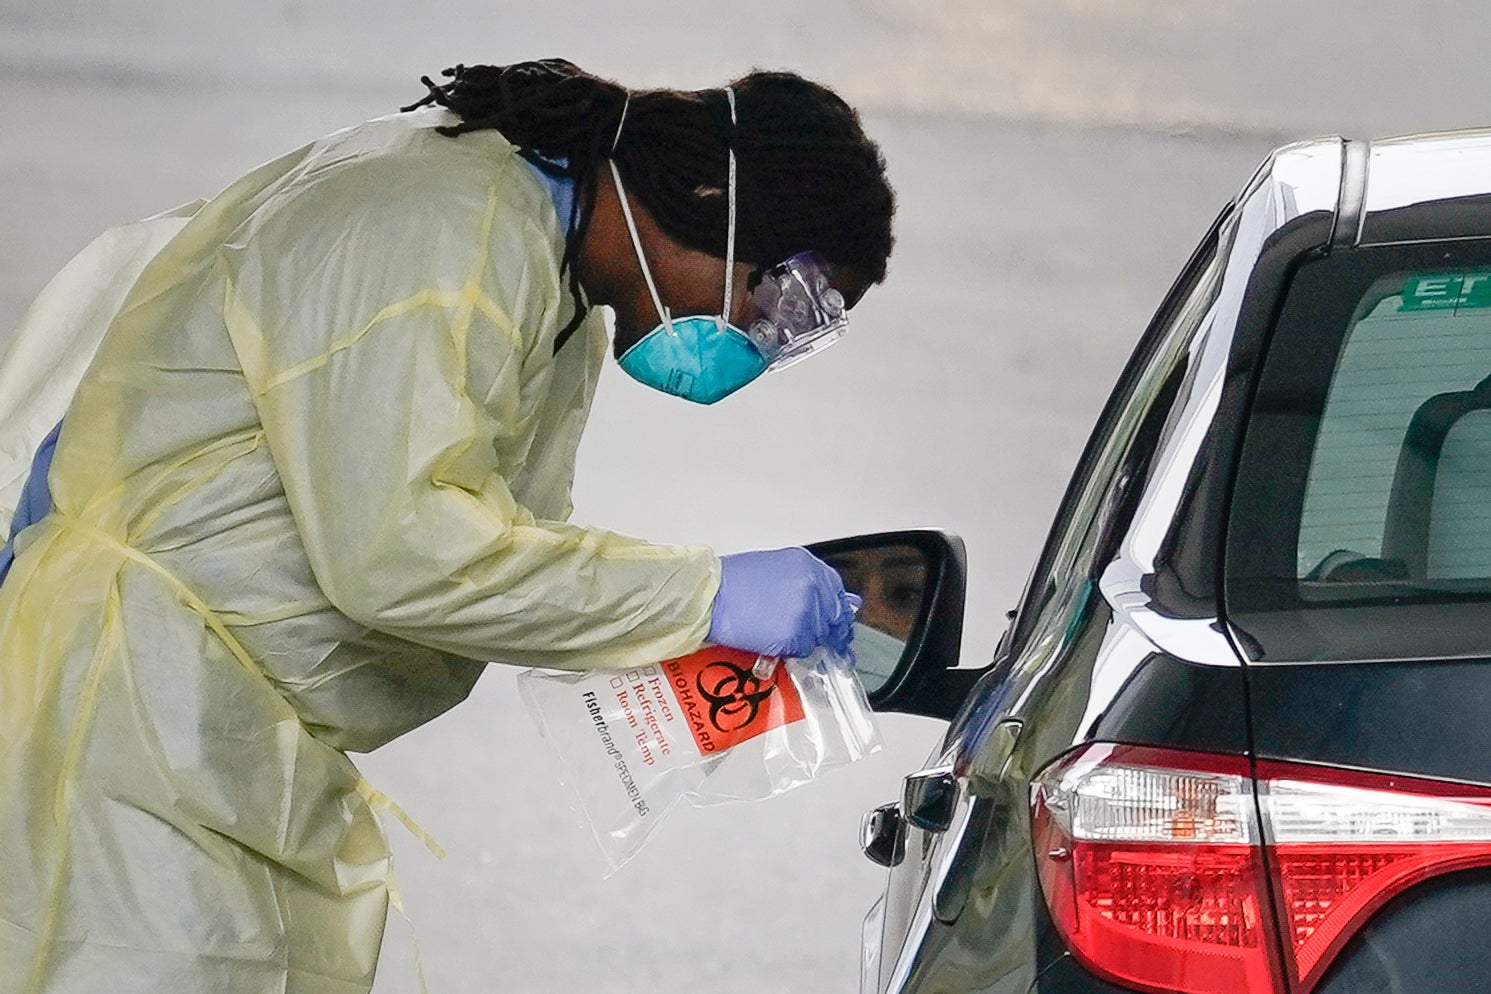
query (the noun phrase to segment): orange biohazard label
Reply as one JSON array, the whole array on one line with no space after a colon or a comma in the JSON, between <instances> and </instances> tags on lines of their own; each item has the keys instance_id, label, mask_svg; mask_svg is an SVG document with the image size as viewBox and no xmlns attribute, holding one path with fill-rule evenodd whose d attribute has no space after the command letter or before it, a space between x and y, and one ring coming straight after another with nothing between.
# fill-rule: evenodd
<instances>
[{"instance_id":1,"label":"orange biohazard label","mask_svg":"<svg viewBox=\"0 0 1491 994\"><path fill-rule=\"evenodd\" d=\"M752 673L756 654L722 647L707 647L688 656L661 663L666 679L701 754L719 753L769 730L803 720L804 712L800 696L784 665L778 665L771 679L763 681Z\"/></svg>"}]
</instances>

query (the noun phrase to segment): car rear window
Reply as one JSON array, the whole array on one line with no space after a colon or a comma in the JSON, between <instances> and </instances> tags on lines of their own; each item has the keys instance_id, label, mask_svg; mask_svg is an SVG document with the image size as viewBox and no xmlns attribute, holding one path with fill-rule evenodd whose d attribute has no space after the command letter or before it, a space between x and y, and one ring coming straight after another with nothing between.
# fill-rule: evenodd
<instances>
[{"instance_id":1,"label":"car rear window","mask_svg":"<svg viewBox=\"0 0 1491 994\"><path fill-rule=\"evenodd\" d=\"M1427 580L1491 577L1491 389L1490 383L1479 396L1474 391L1491 376L1491 270L1453 273L1400 272L1378 280L1363 302L1364 313L1349 326L1334 364L1306 484L1297 560L1297 577L1345 589L1366 571L1348 567L1353 560L1380 559L1383 570Z\"/></svg>"},{"instance_id":2,"label":"car rear window","mask_svg":"<svg viewBox=\"0 0 1491 994\"><path fill-rule=\"evenodd\" d=\"M1307 264L1296 277L1266 358L1247 431L1228 539L1225 573L1227 612L1255 658L1360 659L1491 654L1491 517L1491 263L1466 244L1449 253L1429 249L1365 250Z\"/></svg>"}]
</instances>

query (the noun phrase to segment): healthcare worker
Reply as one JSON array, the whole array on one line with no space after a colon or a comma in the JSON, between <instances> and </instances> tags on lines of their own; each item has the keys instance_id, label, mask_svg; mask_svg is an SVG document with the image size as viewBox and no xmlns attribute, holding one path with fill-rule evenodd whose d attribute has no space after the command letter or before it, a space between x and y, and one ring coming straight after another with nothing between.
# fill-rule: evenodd
<instances>
[{"instance_id":1,"label":"healthcare worker","mask_svg":"<svg viewBox=\"0 0 1491 994\"><path fill-rule=\"evenodd\" d=\"M10 994L352 994L370 989L388 903L388 849L374 810L384 804L345 754L373 749L460 702L488 661L561 668L624 668L689 653L707 640L762 653L796 654L849 639L854 604L831 569L800 549L718 557L706 547L665 547L567 523L574 455L608 343L597 304L615 311L615 350L628 374L689 400L711 403L842 334L845 307L885 274L893 204L881 157L851 108L827 90L788 73L753 73L720 90L630 92L558 60L501 67L458 67L416 108L335 133L255 169L210 201L109 233L68 266L30 311L0 367L0 491L13 508L33 449L40 446L0 598L0 990Z\"/></svg>"}]
</instances>

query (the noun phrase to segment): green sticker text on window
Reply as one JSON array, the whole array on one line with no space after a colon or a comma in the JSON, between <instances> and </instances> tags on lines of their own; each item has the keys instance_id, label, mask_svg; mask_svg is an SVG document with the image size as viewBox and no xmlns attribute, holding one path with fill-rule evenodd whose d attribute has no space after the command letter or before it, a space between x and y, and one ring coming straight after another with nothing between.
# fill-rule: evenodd
<instances>
[{"instance_id":1,"label":"green sticker text on window","mask_svg":"<svg viewBox=\"0 0 1491 994\"><path fill-rule=\"evenodd\" d=\"M1450 310L1491 308L1491 272L1468 272L1417 276L1407 279L1402 295L1402 311Z\"/></svg>"}]
</instances>

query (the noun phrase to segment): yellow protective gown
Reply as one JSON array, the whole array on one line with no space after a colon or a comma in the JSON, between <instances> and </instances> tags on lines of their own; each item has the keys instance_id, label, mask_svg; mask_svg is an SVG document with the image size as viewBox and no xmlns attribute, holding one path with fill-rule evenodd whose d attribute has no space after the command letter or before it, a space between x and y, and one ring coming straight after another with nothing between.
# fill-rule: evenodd
<instances>
[{"instance_id":1,"label":"yellow protective gown","mask_svg":"<svg viewBox=\"0 0 1491 994\"><path fill-rule=\"evenodd\" d=\"M343 751L369 751L461 701L486 660L567 668L625 667L684 654L704 641L719 565L708 549L663 547L567 524L573 460L607 342L597 315L555 356L554 339L574 310L558 271L563 236L546 191L506 141L492 130L450 139L431 130L449 115L432 108L348 128L259 168L201 207L105 238L58 278L74 288L92 286L92 305L49 290L28 315L8 362L34 371L57 342L98 352L71 398L49 479L56 510L21 534L16 563L0 590L0 990L8 994L350 994L370 989L386 912L388 853L369 789ZM0 428L20 427L9 448L27 450L47 429L67 374L38 393L36 376L0 377Z\"/></svg>"}]
</instances>

